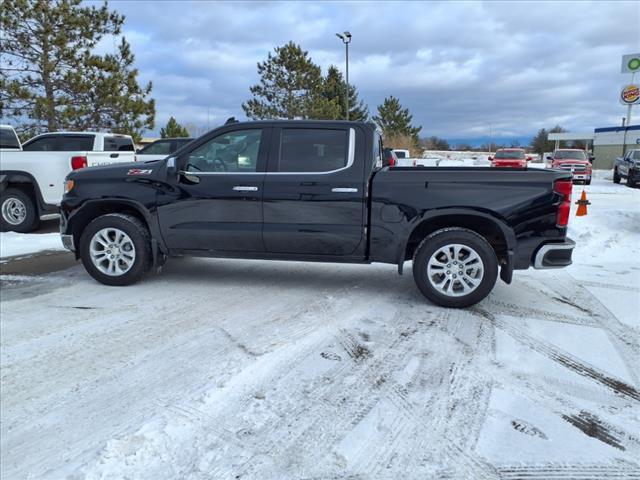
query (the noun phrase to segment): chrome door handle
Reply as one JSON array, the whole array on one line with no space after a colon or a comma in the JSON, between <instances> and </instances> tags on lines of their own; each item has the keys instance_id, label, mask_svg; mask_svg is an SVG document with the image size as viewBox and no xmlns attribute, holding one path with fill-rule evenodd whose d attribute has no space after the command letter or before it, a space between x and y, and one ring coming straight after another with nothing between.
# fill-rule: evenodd
<instances>
[{"instance_id":1,"label":"chrome door handle","mask_svg":"<svg viewBox=\"0 0 640 480\"><path fill-rule=\"evenodd\" d=\"M248 191L253 192L258 191L258 187L254 186L234 186L233 189L235 191Z\"/></svg>"},{"instance_id":2,"label":"chrome door handle","mask_svg":"<svg viewBox=\"0 0 640 480\"><path fill-rule=\"evenodd\" d=\"M335 187L337 188L332 188L332 190L331 191L335 193L357 193L359 189L355 188L351 188Z\"/></svg>"}]
</instances>

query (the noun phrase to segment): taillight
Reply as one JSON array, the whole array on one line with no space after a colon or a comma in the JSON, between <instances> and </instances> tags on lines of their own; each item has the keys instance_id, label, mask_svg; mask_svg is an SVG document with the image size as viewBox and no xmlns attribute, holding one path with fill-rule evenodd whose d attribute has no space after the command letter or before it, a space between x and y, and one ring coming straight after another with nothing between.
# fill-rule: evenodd
<instances>
[{"instance_id":1,"label":"taillight","mask_svg":"<svg viewBox=\"0 0 640 480\"><path fill-rule=\"evenodd\" d=\"M394 167L396 164L395 158L392 156L389 160L389 165L390 167Z\"/></svg>"},{"instance_id":2,"label":"taillight","mask_svg":"<svg viewBox=\"0 0 640 480\"><path fill-rule=\"evenodd\" d=\"M554 192L557 193L563 197L561 202L558 208L556 224L560 227L566 227L568 223L570 212L571 204L572 184L572 180L559 180L554 183Z\"/></svg>"},{"instance_id":3,"label":"taillight","mask_svg":"<svg viewBox=\"0 0 640 480\"><path fill-rule=\"evenodd\" d=\"M71 157L71 164L72 170L75 170L87 167L87 157L85 156L73 156L75 157Z\"/></svg>"}]
</instances>

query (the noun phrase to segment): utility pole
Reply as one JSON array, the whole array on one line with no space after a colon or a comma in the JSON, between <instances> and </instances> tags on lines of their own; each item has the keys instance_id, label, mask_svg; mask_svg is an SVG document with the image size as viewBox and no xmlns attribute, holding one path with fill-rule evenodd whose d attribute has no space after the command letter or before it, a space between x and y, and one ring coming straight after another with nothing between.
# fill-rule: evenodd
<instances>
[{"instance_id":1,"label":"utility pole","mask_svg":"<svg viewBox=\"0 0 640 480\"><path fill-rule=\"evenodd\" d=\"M346 114L346 120L349 121L349 95L350 91L349 86L349 44L351 41L352 36L350 32L346 31L342 33L344 34L336 33L336 36L341 39L345 46L346 70L345 68L346 88L345 102Z\"/></svg>"}]
</instances>

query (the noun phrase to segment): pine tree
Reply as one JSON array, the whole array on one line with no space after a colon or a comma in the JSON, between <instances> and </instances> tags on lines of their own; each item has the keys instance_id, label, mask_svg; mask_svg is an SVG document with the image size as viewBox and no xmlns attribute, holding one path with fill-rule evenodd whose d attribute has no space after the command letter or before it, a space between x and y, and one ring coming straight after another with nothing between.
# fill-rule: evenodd
<instances>
[{"instance_id":1,"label":"pine tree","mask_svg":"<svg viewBox=\"0 0 640 480\"><path fill-rule=\"evenodd\" d=\"M536 153L542 155L547 152L552 152L555 147L555 141L551 140L552 141L548 140L548 133L561 133L567 131L559 125L556 126L547 131L547 130L543 128L539 130L537 134L532 139L530 145L532 150ZM564 142L560 142L560 146L562 146Z\"/></svg>"},{"instance_id":2,"label":"pine tree","mask_svg":"<svg viewBox=\"0 0 640 480\"><path fill-rule=\"evenodd\" d=\"M188 130L177 122L173 116L171 116L166 125L166 127L161 128L160 132L161 138L167 138L188 137L190 136Z\"/></svg>"},{"instance_id":3,"label":"pine tree","mask_svg":"<svg viewBox=\"0 0 640 480\"><path fill-rule=\"evenodd\" d=\"M341 73L336 66L331 65L328 70L327 75L324 80L323 92L325 97L329 100L335 101L339 107L339 114L334 119L346 119L346 105L345 98L347 89L346 84ZM358 97L357 88L353 85L349 85L349 120L354 121L367 121L369 117L369 112L367 106Z\"/></svg>"},{"instance_id":4,"label":"pine tree","mask_svg":"<svg viewBox=\"0 0 640 480\"><path fill-rule=\"evenodd\" d=\"M137 81L138 71L132 67L134 58L129 45L123 37L116 53L104 55L94 54L94 48L105 35L120 35L124 17L110 10L106 2L100 7L82 5L81 0L3 0L0 23L3 60L0 70L0 114L15 118L22 131L56 131L62 129L107 129L139 136L143 129L153 127L155 111L154 101L148 98L152 87L151 82L142 88Z\"/></svg>"},{"instance_id":5,"label":"pine tree","mask_svg":"<svg viewBox=\"0 0 640 480\"><path fill-rule=\"evenodd\" d=\"M377 107L378 115L371 118L383 131L384 137L407 136L411 137L416 145L419 143L418 135L422 128L421 126L415 127L411 126L412 116L407 108L403 108L398 99L392 96L384 99L383 104Z\"/></svg>"},{"instance_id":6,"label":"pine tree","mask_svg":"<svg viewBox=\"0 0 640 480\"><path fill-rule=\"evenodd\" d=\"M444 139L442 139L436 136L432 136L425 139L421 142L422 146L427 150L450 150L450 146L448 142Z\"/></svg>"},{"instance_id":7,"label":"pine tree","mask_svg":"<svg viewBox=\"0 0 640 480\"><path fill-rule=\"evenodd\" d=\"M254 97L242 105L246 115L252 119L305 119L331 115L337 107L321 95L323 80L320 67L313 63L307 53L298 45L290 42L283 46L275 48L275 55L269 53L266 61L257 63L258 73L260 77L260 83L251 87L250 91Z\"/></svg>"}]
</instances>

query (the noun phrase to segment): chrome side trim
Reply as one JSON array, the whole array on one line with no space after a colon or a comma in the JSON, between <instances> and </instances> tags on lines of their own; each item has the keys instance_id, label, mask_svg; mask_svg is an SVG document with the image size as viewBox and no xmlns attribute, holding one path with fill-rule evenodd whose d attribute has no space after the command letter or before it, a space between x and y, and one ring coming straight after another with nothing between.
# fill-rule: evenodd
<instances>
[{"instance_id":1,"label":"chrome side trim","mask_svg":"<svg viewBox=\"0 0 640 480\"><path fill-rule=\"evenodd\" d=\"M565 266L546 266L543 264L544 258L547 253L551 251L558 250L564 250L571 249L571 250L575 247L575 243L572 241L569 243L552 243L546 244L539 248L539 249L535 256L534 263L534 269L545 269L562 268Z\"/></svg>"},{"instance_id":2,"label":"chrome side trim","mask_svg":"<svg viewBox=\"0 0 640 480\"><path fill-rule=\"evenodd\" d=\"M256 186L234 186L232 189L235 191L248 191L253 192L258 191L258 187Z\"/></svg>"},{"instance_id":3,"label":"chrome side trim","mask_svg":"<svg viewBox=\"0 0 640 480\"><path fill-rule=\"evenodd\" d=\"M357 193L359 189L355 188L351 188L343 187L345 188L339 187L335 187L337 188L332 188L332 190L331 191L335 193Z\"/></svg>"}]
</instances>

